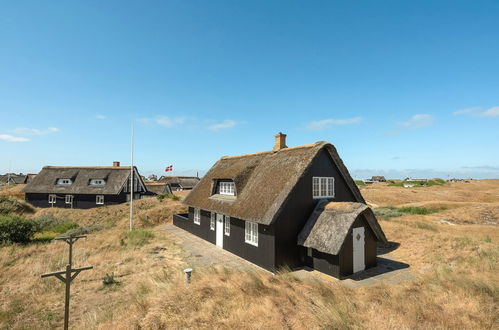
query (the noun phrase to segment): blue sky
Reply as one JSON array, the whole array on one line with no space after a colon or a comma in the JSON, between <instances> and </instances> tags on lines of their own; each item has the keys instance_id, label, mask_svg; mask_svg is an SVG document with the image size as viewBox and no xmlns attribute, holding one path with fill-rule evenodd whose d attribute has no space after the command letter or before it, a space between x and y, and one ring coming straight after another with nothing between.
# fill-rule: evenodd
<instances>
[{"instance_id":1,"label":"blue sky","mask_svg":"<svg viewBox=\"0 0 499 330\"><path fill-rule=\"evenodd\" d=\"M174 174L204 173L221 156L269 150L273 145L273 135L280 131L287 133L289 147L324 140L334 144L354 177L361 178L382 173L390 177L421 176L499 178L499 1L493 1L72 1L3 1L0 5L0 171L37 172L43 165L110 165L115 159L129 165L130 125L135 122L136 163L143 174L161 174L166 165L174 164Z\"/></svg>"}]
</instances>

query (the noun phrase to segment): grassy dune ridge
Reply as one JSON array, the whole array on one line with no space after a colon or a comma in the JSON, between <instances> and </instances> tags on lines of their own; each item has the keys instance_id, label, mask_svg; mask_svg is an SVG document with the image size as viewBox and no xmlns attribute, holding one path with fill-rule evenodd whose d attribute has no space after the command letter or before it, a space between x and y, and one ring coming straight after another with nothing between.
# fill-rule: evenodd
<instances>
[{"instance_id":1,"label":"grassy dune ridge","mask_svg":"<svg viewBox=\"0 0 499 330\"><path fill-rule=\"evenodd\" d=\"M195 268L191 285L184 284L182 269L189 266L185 251L168 238L161 224L171 220L171 214L185 209L178 201L151 199L138 201L135 208L137 213L136 225L141 228L137 233L128 234L128 204L89 210L37 209L29 218L49 214L76 222L81 226L103 226L75 245L75 266L94 265L94 270L81 273L74 282L71 317L74 329L246 328L311 329L327 328L378 329L443 328L490 329L499 325L499 281L498 276L499 240L499 180L485 180L469 183L457 183L412 189L376 184L362 187L361 192L370 203L381 207L406 208L402 215L394 217L378 216L389 241L400 243L400 247L391 253L390 257L410 265L410 270L419 280L394 285L384 283L356 289L348 289L337 281L323 281L315 278L301 279L285 270L275 275L264 272L241 272L223 266ZM0 328L21 329L25 328L44 329L62 326L64 286L55 279L39 279L41 273L62 269L67 261L67 245L59 242L22 245L7 245L0 248ZM111 274L117 283L103 284L104 279Z\"/></svg>"}]
</instances>

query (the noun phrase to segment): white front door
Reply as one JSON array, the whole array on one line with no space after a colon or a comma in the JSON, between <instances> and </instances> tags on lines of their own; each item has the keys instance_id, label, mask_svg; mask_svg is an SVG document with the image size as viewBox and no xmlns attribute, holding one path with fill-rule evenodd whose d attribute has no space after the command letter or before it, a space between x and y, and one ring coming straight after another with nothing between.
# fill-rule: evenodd
<instances>
[{"instance_id":1,"label":"white front door","mask_svg":"<svg viewBox=\"0 0 499 330\"><path fill-rule=\"evenodd\" d=\"M353 272L355 273L361 271L365 269L365 256L364 252L365 240L365 232L364 227L359 227L357 228L353 228L352 232L353 244Z\"/></svg>"},{"instance_id":2,"label":"white front door","mask_svg":"<svg viewBox=\"0 0 499 330\"><path fill-rule=\"evenodd\" d=\"M223 219L223 215L221 214L216 214L216 245L219 247L223 248L223 226L224 224Z\"/></svg>"}]
</instances>

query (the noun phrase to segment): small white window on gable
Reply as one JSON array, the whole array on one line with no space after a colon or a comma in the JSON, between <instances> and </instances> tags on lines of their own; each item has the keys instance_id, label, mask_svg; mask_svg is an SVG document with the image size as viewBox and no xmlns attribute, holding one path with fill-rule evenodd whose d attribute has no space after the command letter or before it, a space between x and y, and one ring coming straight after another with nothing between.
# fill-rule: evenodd
<instances>
[{"instance_id":1,"label":"small white window on gable","mask_svg":"<svg viewBox=\"0 0 499 330\"><path fill-rule=\"evenodd\" d=\"M106 181L103 179L91 179L90 181L90 185L98 186L102 186L106 184Z\"/></svg>"},{"instance_id":2,"label":"small white window on gable","mask_svg":"<svg viewBox=\"0 0 499 330\"><path fill-rule=\"evenodd\" d=\"M230 217L228 216L224 216L224 233L226 236L230 236Z\"/></svg>"},{"instance_id":3,"label":"small white window on gable","mask_svg":"<svg viewBox=\"0 0 499 330\"><path fill-rule=\"evenodd\" d=\"M52 194L48 195L48 200L49 204L55 204L56 202L56 195Z\"/></svg>"},{"instance_id":4,"label":"small white window on gable","mask_svg":"<svg viewBox=\"0 0 499 330\"><path fill-rule=\"evenodd\" d=\"M68 204L72 204L73 202L73 197L75 196L71 195L66 195L65 198L65 203Z\"/></svg>"},{"instance_id":5,"label":"small white window on gable","mask_svg":"<svg viewBox=\"0 0 499 330\"><path fill-rule=\"evenodd\" d=\"M200 210L199 208L195 208L194 211L194 223L198 225L200 225L201 216L200 214Z\"/></svg>"},{"instance_id":6,"label":"small white window on gable","mask_svg":"<svg viewBox=\"0 0 499 330\"><path fill-rule=\"evenodd\" d=\"M245 223L245 242L252 245L257 246L258 246L258 223L247 221Z\"/></svg>"},{"instance_id":7,"label":"small white window on gable","mask_svg":"<svg viewBox=\"0 0 499 330\"><path fill-rule=\"evenodd\" d=\"M210 230L215 230L216 221L215 218L215 213L213 212L211 212L210 219Z\"/></svg>"},{"instance_id":8,"label":"small white window on gable","mask_svg":"<svg viewBox=\"0 0 499 330\"><path fill-rule=\"evenodd\" d=\"M101 205L105 204L104 203L104 195L96 195L96 204Z\"/></svg>"},{"instance_id":9,"label":"small white window on gable","mask_svg":"<svg viewBox=\"0 0 499 330\"><path fill-rule=\"evenodd\" d=\"M235 194L235 186L234 182L231 182L223 181L219 183L219 194L224 195L230 195L234 196Z\"/></svg>"},{"instance_id":10,"label":"small white window on gable","mask_svg":"<svg viewBox=\"0 0 499 330\"><path fill-rule=\"evenodd\" d=\"M334 192L334 177L313 177L313 183L312 187L313 193L313 197L314 199L323 198L334 198L335 193Z\"/></svg>"},{"instance_id":11,"label":"small white window on gable","mask_svg":"<svg viewBox=\"0 0 499 330\"><path fill-rule=\"evenodd\" d=\"M70 185L72 184L72 180L71 179L61 178L57 180L57 185Z\"/></svg>"}]
</instances>

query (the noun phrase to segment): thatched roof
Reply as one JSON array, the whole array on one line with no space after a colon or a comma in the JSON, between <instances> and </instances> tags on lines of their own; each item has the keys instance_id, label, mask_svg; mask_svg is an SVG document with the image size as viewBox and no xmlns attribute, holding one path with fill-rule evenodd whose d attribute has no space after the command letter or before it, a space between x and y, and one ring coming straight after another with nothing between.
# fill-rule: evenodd
<instances>
[{"instance_id":1,"label":"thatched roof","mask_svg":"<svg viewBox=\"0 0 499 330\"><path fill-rule=\"evenodd\" d=\"M298 236L298 244L306 247L313 248L321 252L335 255L339 253L349 231L354 222L360 215L364 216L367 222L379 241L386 242L386 238L371 209L365 203L345 202L331 202L327 200L321 200L317 205L304 227Z\"/></svg>"},{"instance_id":2,"label":"thatched roof","mask_svg":"<svg viewBox=\"0 0 499 330\"><path fill-rule=\"evenodd\" d=\"M171 194L172 192L169 185L165 183L157 182L146 182L145 185L147 189L148 192L155 194Z\"/></svg>"},{"instance_id":3,"label":"thatched roof","mask_svg":"<svg viewBox=\"0 0 499 330\"><path fill-rule=\"evenodd\" d=\"M162 176L158 181L162 183L171 184L176 184L180 185L183 189L193 189L197 184L200 180L198 177L186 176Z\"/></svg>"},{"instance_id":4,"label":"thatched roof","mask_svg":"<svg viewBox=\"0 0 499 330\"><path fill-rule=\"evenodd\" d=\"M23 184L26 176L23 174L15 174L11 173L11 174L0 175L0 184L9 184L7 183L14 184Z\"/></svg>"},{"instance_id":5,"label":"thatched roof","mask_svg":"<svg viewBox=\"0 0 499 330\"><path fill-rule=\"evenodd\" d=\"M313 144L282 149L278 151L270 151L241 156L223 157L214 165L185 199L183 204L228 215L234 217L267 225L272 223L294 187L318 154L323 150L329 152L339 171L345 180L357 202L365 203L357 187L337 153L335 148L328 142L318 142ZM216 198L212 196L213 184L216 179L232 179L235 184L237 197L229 199Z\"/></svg>"},{"instance_id":6,"label":"thatched roof","mask_svg":"<svg viewBox=\"0 0 499 330\"><path fill-rule=\"evenodd\" d=\"M114 195L120 193L124 187L130 175L130 167L123 166L117 167L69 167L45 166L23 190L26 193L81 194L109 194ZM106 184L102 186L89 185L90 179L106 179ZM74 182L70 185L56 185L58 179L70 179Z\"/></svg>"}]
</instances>

